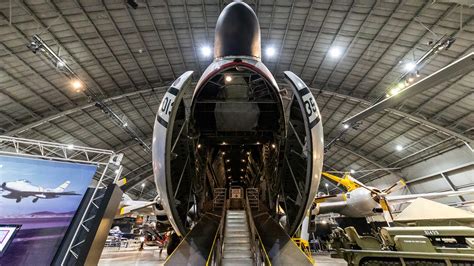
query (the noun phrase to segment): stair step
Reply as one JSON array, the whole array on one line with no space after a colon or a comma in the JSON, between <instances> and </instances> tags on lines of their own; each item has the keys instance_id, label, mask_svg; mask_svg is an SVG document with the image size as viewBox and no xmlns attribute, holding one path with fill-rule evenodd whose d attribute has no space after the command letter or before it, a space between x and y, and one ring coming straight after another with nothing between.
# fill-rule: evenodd
<instances>
[{"instance_id":1,"label":"stair step","mask_svg":"<svg viewBox=\"0 0 474 266\"><path fill-rule=\"evenodd\" d=\"M222 261L222 265L227 266L240 266L253 265L253 260L249 258L223 258Z\"/></svg>"},{"instance_id":2,"label":"stair step","mask_svg":"<svg viewBox=\"0 0 474 266\"><path fill-rule=\"evenodd\" d=\"M246 220L246 216L228 216L230 215L226 216L226 220Z\"/></svg>"},{"instance_id":3,"label":"stair step","mask_svg":"<svg viewBox=\"0 0 474 266\"><path fill-rule=\"evenodd\" d=\"M250 250L244 251L245 250L237 251L239 250L236 250L232 251L224 251L223 257L226 258L252 258L252 254L251 254Z\"/></svg>"},{"instance_id":4,"label":"stair step","mask_svg":"<svg viewBox=\"0 0 474 266\"><path fill-rule=\"evenodd\" d=\"M236 231L234 232L230 231L225 233L225 237L245 237L249 238L249 232L247 231Z\"/></svg>"},{"instance_id":5,"label":"stair step","mask_svg":"<svg viewBox=\"0 0 474 266\"><path fill-rule=\"evenodd\" d=\"M250 241L248 237L225 237L224 239L224 243L227 244L246 243L250 243Z\"/></svg>"},{"instance_id":6,"label":"stair step","mask_svg":"<svg viewBox=\"0 0 474 266\"><path fill-rule=\"evenodd\" d=\"M231 219L226 219L226 222L229 223L243 223L247 221L246 219L237 219L229 218Z\"/></svg>"},{"instance_id":7,"label":"stair step","mask_svg":"<svg viewBox=\"0 0 474 266\"><path fill-rule=\"evenodd\" d=\"M243 224L238 224L240 225L233 225L231 226L227 225L226 230L227 231L248 231L248 229L247 225Z\"/></svg>"},{"instance_id":8,"label":"stair step","mask_svg":"<svg viewBox=\"0 0 474 266\"><path fill-rule=\"evenodd\" d=\"M244 215L247 213L243 211L228 211L227 214L236 215Z\"/></svg>"},{"instance_id":9,"label":"stair step","mask_svg":"<svg viewBox=\"0 0 474 266\"><path fill-rule=\"evenodd\" d=\"M229 251L244 251L252 249L250 243L244 243L234 244L230 243L232 244L225 244L224 247L224 252Z\"/></svg>"},{"instance_id":10,"label":"stair step","mask_svg":"<svg viewBox=\"0 0 474 266\"><path fill-rule=\"evenodd\" d=\"M226 221L229 222L245 222L248 221L244 218L227 218Z\"/></svg>"}]
</instances>

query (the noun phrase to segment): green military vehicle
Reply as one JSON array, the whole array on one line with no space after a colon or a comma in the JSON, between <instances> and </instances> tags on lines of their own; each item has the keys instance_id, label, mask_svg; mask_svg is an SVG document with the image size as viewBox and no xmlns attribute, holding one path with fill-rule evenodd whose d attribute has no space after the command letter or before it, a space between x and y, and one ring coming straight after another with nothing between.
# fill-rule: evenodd
<instances>
[{"instance_id":1,"label":"green military vehicle","mask_svg":"<svg viewBox=\"0 0 474 266\"><path fill-rule=\"evenodd\" d=\"M348 227L343 230L339 228L332 232L333 246L339 251L333 256L343 258L347 261L349 265L465 265L474 265L474 228L463 226L417 226L413 227L382 227L376 237L370 236L360 236L354 227Z\"/></svg>"}]
</instances>

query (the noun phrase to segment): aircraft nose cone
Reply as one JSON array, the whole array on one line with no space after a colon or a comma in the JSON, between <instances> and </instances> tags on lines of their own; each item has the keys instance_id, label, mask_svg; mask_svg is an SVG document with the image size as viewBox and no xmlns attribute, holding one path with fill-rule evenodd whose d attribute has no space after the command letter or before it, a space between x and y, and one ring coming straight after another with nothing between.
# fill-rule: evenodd
<instances>
[{"instance_id":1,"label":"aircraft nose cone","mask_svg":"<svg viewBox=\"0 0 474 266\"><path fill-rule=\"evenodd\" d=\"M260 26L256 15L249 5L242 2L233 2L226 6L221 13L217 22L215 32L214 55L215 58L219 58L227 56L250 56L252 57L261 58Z\"/></svg>"}]
</instances>

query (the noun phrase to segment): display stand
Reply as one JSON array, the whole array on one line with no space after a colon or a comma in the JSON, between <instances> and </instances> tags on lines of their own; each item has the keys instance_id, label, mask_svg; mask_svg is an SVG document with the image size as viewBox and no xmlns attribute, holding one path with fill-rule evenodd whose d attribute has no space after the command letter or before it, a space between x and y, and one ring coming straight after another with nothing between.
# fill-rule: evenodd
<instances>
[{"instance_id":1,"label":"display stand","mask_svg":"<svg viewBox=\"0 0 474 266\"><path fill-rule=\"evenodd\" d=\"M84 261L84 258L80 258L85 254L81 250L81 246L85 243L91 230L90 225L94 219L102 219L96 215L99 211L103 199L109 185L114 185L120 177L122 170L121 161L124 154L117 154L113 151L72 145L18 138L4 136L0 136L0 154L14 156L18 156L85 164L93 164L98 167L93 179L94 184L89 187L91 192L87 202L83 202L82 211L78 211L75 218L79 220L78 226L69 230L68 234L73 234L69 239L65 238L62 245L66 252L59 253L59 258L54 259L62 265L76 265L75 261Z\"/></svg>"}]
</instances>

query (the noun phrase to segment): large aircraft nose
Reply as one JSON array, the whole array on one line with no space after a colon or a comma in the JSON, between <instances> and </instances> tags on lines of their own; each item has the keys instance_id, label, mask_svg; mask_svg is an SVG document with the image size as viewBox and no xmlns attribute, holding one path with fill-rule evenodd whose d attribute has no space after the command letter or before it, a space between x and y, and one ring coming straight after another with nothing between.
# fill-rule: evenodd
<instances>
[{"instance_id":1,"label":"large aircraft nose","mask_svg":"<svg viewBox=\"0 0 474 266\"><path fill-rule=\"evenodd\" d=\"M219 58L227 56L250 56L252 57L261 58L260 26L256 15L249 5L242 2L233 2L226 6L221 13L216 24L215 34L214 55L215 58Z\"/></svg>"}]
</instances>

